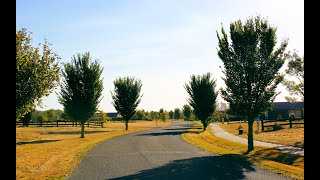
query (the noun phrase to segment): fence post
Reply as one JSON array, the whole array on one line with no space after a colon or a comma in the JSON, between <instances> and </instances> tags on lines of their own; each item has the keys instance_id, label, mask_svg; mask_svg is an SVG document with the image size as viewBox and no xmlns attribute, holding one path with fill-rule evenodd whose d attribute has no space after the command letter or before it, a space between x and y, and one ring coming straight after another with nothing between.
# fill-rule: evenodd
<instances>
[{"instance_id":1,"label":"fence post","mask_svg":"<svg viewBox=\"0 0 320 180\"><path fill-rule=\"evenodd\" d=\"M42 121L40 121L40 127L42 127Z\"/></svg>"},{"instance_id":2,"label":"fence post","mask_svg":"<svg viewBox=\"0 0 320 180\"><path fill-rule=\"evenodd\" d=\"M72 125L74 128L74 121L72 121Z\"/></svg>"},{"instance_id":3,"label":"fence post","mask_svg":"<svg viewBox=\"0 0 320 180\"><path fill-rule=\"evenodd\" d=\"M264 131L264 120L262 118L261 120L262 132Z\"/></svg>"},{"instance_id":4,"label":"fence post","mask_svg":"<svg viewBox=\"0 0 320 180\"><path fill-rule=\"evenodd\" d=\"M89 127L89 120L87 123L87 127Z\"/></svg>"},{"instance_id":5,"label":"fence post","mask_svg":"<svg viewBox=\"0 0 320 180\"><path fill-rule=\"evenodd\" d=\"M290 128L292 128L292 116L289 117Z\"/></svg>"},{"instance_id":6,"label":"fence post","mask_svg":"<svg viewBox=\"0 0 320 180\"><path fill-rule=\"evenodd\" d=\"M57 124L56 124L58 128L58 120L56 120L57 122Z\"/></svg>"}]
</instances>

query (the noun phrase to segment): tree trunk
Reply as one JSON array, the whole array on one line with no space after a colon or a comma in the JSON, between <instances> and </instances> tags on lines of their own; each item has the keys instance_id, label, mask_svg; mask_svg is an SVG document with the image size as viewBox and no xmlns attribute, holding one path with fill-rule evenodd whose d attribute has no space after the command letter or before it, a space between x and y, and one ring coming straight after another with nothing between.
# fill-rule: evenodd
<instances>
[{"instance_id":1,"label":"tree trunk","mask_svg":"<svg viewBox=\"0 0 320 180\"><path fill-rule=\"evenodd\" d=\"M253 122L254 122L253 118L249 118L248 121L248 148L247 153L248 153L253 150L254 150L253 137Z\"/></svg>"},{"instance_id":2,"label":"tree trunk","mask_svg":"<svg viewBox=\"0 0 320 180\"><path fill-rule=\"evenodd\" d=\"M202 122L204 129L203 131L205 131L207 127L207 123L204 121Z\"/></svg>"},{"instance_id":3,"label":"tree trunk","mask_svg":"<svg viewBox=\"0 0 320 180\"><path fill-rule=\"evenodd\" d=\"M290 117L289 118L289 128L292 128L292 119L294 118Z\"/></svg>"},{"instance_id":4,"label":"tree trunk","mask_svg":"<svg viewBox=\"0 0 320 180\"><path fill-rule=\"evenodd\" d=\"M126 123L126 129L124 130L128 130L128 121L127 119L125 125Z\"/></svg>"},{"instance_id":5,"label":"tree trunk","mask_svg":"<svg viewBox=\"0 0 320 180\"><path fill-rule=\"evenodd\" d=\"M79 138L84 138L84 124L85 126L84 122L81 122L81 137Z\"/></svg>"}]
</instances>

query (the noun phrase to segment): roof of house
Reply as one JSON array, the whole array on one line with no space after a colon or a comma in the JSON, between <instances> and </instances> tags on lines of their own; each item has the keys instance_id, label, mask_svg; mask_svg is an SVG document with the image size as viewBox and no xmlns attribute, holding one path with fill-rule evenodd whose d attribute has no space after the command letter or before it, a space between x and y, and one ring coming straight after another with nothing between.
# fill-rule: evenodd
<instances>
[{"instance_id":1,"label":"roof of house","mask_svg":"<svg viewBox=\"0 0 320 180\"><path fill-rule=\"evenodd\" d=\"M304 106L304 102L296 102L292 103L286 102L274 102L274 106L273 109L275 110L279 110L294 109L302 109Z\"/></svg>"},{"instance_id":2,"label":"roof of house","mask_svg":"<svg viewBox=\"0 0 320 180\"><path fill-rule=\"evenodd\" d=\"M113 117L117 117L118 113L116 112L111 112L107 113L107 116L112 118Z\"/></svg>"}]
</instances>

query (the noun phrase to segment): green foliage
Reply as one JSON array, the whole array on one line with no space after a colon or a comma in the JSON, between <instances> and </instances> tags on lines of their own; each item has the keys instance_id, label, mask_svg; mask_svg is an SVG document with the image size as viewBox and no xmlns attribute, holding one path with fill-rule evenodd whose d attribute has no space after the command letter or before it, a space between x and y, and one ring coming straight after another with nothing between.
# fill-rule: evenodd
<instances>
[{"instance_id":1,"label":"green foliage","mask_svg":"<svg viewBox=\"0 0 320 180\"><path fill-rule=\"evenodd\" d=\"M23 117L26 113L31 111L36 105L41 105L41 98L44 96L48 96L58 84L59 80L59 75L60 69L57 60L59 59L58 55L51 50L47 41L46 40L42 46L41 53L39 47L33 47L31 44L32 39L26 29L23 28L16 33L16 118Z\"/></svg>"},{"instance_id":2,"label":"green foliage","mask_svg":"<svg viewBox=\"0 0 320 180\"><path fill-rule=\"evenodd\" d=\"M304 102L304 57L300 57L295 50L293 53L290 53L290 51L287 55L287 59L289 60L288 67L286 70L286 74L290 76L295 78L298 81L290 80L284 80L283 83L286 87L287 90L289 91L290 95L297 96L299 96ZM288 102L294 102L298 100L294 97L287 96L285 97Z\"/></svg>"},{"instance_id":3,"label":"green foliage","mask_svg":"<svg viewBox=\"0 0 320 180\"><path fill-rule=\"evenodd\" d=\"M58 117L56 113L53 109L50 109L46 111L48 119L48 121L52 121L57 120Z\"/></svg>"},{"instance_id":4,"label":"green foliage","mask_svg":"<svg viewBox=\"0 0 320 180\"><path fill-rule=\"evenodd\" d=\"M64 110L67 115L74 121L80 122L82 126L81 131L81 138L84 138L84 123L90 119L94 115L101 100L101 96L103 88L103 83L101 78L100 78L103 70L98 61L91 62L90 54L91 53L87 52L82 55L79 53L75 56L72 57L72 62L64 64L64 69L63 76L64 78L62 83L60 95L58 99L60 103L64 106Z\"/></svg>"},{"instance_id":5,"label":"green foliage","mask_svg":"<svg viewBox=\"0 0 320 180\"><path fill-rule=\"evenodd\" d=\"M71 120L71 118L69 117L65 111L63 111L63 113L61 115L61 119L66 120Z\"/></svg>"},{"instance_id":6,"label":"green foliage","mask_svg":"<svg viewBox=\"0 0 320 180\"><path fill-rule=\"evenodd\" d=\"M166 122L169 118L169 116L168 112L164 111L163 112L159 114L160 118L160 119L162 122Z\"/></svg>"},{"instance_id":7,"label":"green foliage","mask_svg":"<svg viewBox=\"0 0 320 180\"><path fill-rule=\"evenodd\" d=\"M126 130L128 130L128 121L132 118L136 111L136 109L141 100L142 95L140 95L142 85L141 80L137 79L133 77L122 77L124 78L119 77L114 81L114 85L115 87L114 92L111 92L111 94L113 101L112 103L115 108L123 117L126 122Z\"/></svg>"},{"instance_id":8,"label":"green foliage","mask_svg":"<svg viewBox=\"0 0 320 180\"><path fill-rule=\"evenodd\" d=\"M289 115L289 119L290 118L293 120L297 119L296 118L295 114L294 113L290 113Z\"/></svg>"},{"instance_id":9,"label":"green foliage","mask_svg":"<svg viewBox=\"0 0 320 180\"><path fill-rule=\"evenodd\" d=\"M276 124L272 126L272 130L275 131L283 129L284 128L280 125L276 123L274 123Z\"/></svg>"},{"instance_id":10,"label":"green foliage","mask_svg":"<svg viewBox=\"0 0 320 180\"><path fill-rule=\"evenodd\" d=\"M138 120L138 116L136 112L131 119L136 120Z\"/></svg>"},{"instance_id":11,"label":"green foliage","mask_svg":"<svg viewBox=\"0 0 320 180\"><path fill-rule=\"evenodd\" d=\"M180 109L179 108L175 108L174 111L174 119L180 119Z\"/></svg>"},{"instance_id":12,"label":"green foliage","mask_svg":"<svg viewBox=\"0 0 320 180\"><path fill-rule=\"evenodd\" d=\"M171 109L169 112L169 118L172 119L173 119L174 115L174 113Z\"/></svg>"},{"instance_id":13,"label":"green foliage","mask_svg":"<svg viewBox=\"0 0 320 180\"><path fill-rule=\"evenodd\" d=\"M154 111L151 111L150 114L150 119L153 120L154 118Z\"/></svg>"},{"instance_id":14,"label":"green foliage","mask_svg":"<svg viewBox=\"0 0 320 180\"><path fill-rule=\"evenodd\" d=\"M146 120L150 120L151 119L150 114L147 110L145 113L145 118Z\"/></svg>"},{"instance_id":15,"label":"green foliage","mask_svg":"<svg viewBox=\"0 0 320 180\"><path fill-rule=\"evenodd\" d=\"M214 112L216 108L216 99L218 94L215 90L216 85L216 81L212 79L211 78L211 73L207 73L201 76L199 75L196 76L194 75L191 76L191 81L190 79L189 84L185 84L185 88L188 93L190 97L187 99L190 105L193 109L193 111L197 118L201 121L203 125L205 130L208 125L211 121L211 116Z\"/></svg>"},{"instance_id":16,"label":"green foliage","mask_svg":"<svg viewBox=\"0 0 320 180\"><path fill-rule=\"evenodd\" d=\"M184 117L185 115L185 120L188 121L190 120L192 114L192 110L190 105L186 104L185 104L182 109L183 113Z\"/></svg>"},{"instance_id":17,"label":"green foliage","mask_svg":"<svg viewBox=\"0 0 320 180\"><path fill-rule=\"evenodd\" d=\"M135 114L136 116L137 114L137 119L140 120L145 120L146 119L146 115L144 110L137 110Z\"/></svg>"},{"instance_id":18,"label":"green foliage","mask_svg":"<svg viewBox=\"0 0 320 180\"><path fill-rule=\"evenodd\" d=\"M289 116L288 110L271 110L273 111L269 111L268 114L268 119L273 120L278 119L279 116L284 118L288 118Z\"/></svg>"},{"instance_id":19,"label":"green foliage","mask_svg":"<svg viewBox=\"0 0 320 180\"><path fill-rule=\"evenodd\" d=\"M106 114L106 113L101 110L98 110L93 117L90 118L90 121L97 121L106 122L111 120L113 119Z\"/></svg>"},{"instance_id":20,"label":"green foliage","mask_svg":"<svg viewBox=\"0 0 320 180\"><path fill-rule=\"evenodd\" d=\"M221 32L221 36L217 33L219 49L218 50L218 54L224 65L223 72L225 76L223 79L226 85L226 89L221 89L221 95L229 104L231 111L238 115L248 118L249 127L248 132L248 152L254 149L253 144L253 134L252 125L255 117L268 108L277 95L275 91L278 84L282 81L283 77L278 72L283 65L284 61L284 52L288 42L285 40L280 44L278 49L274 49L277 42L276 39L276 28L269 25L267 20L261 19L258 15L257 17L248 19L244 24L239 20L230 24L230 35L231 41L229 42L228 36L222 26Z\"/></svg>"},{"instance_id":21,"label":"green foliage","mask_svg":"<svg viewBox=\"0 0 320 180\"><path fill-rule=\"evenodd\" d=\"M24 126L28 127L29 123L30 122L34 112L34 109L30 111L25 114L21 119L21 120L23 124L23 126Z\"/></svg>"},{"instance_id":22,"label":"green foliage","mask_svg":"<svg viewBox=\"0 0 320 180\"><path fill-rule=\"evenodd\" d=\"M271 99L271 103L276 95L275 90L281 79L278 73L284 62L283 57L287 42L283 42L277 50L273 50L276 43L276 28L269 26L267 20L261 20L259 16L253 19L248 19L243 26L240 20L230 24L231 43L228 42L228 37L223 28L222 29L222 37L220 37L218 33L219 45L218 55L224 64L224 68L223 73L227 76L223 79L227 85L227 89L221 89L222 96L230 105L230 109L240 115L253 118L265 110L269 105Z\"/></svg>"},{"instance_id":23,"label":"green foliage","mask_svg":"<svg viewBox=\"0 0 320 180\"><path fill-rule=\"evenodd\" d=\"M192 112L190 116L189 121L193 121L197 120L193 112Z\"/></svg>"},{"instance_id":24,"label":"green foliage","mask_svg":"<svg viewBox=\"0 0 320 180\"><path fill-rule=\"evenodd\" d=\"M154 114L154 119L156 120L160 119L160 114L161 113L157 112L152 113Z\"/></svg>"},{"instance_id":25,"label":"green foliage","mask_svg":"<svg viewBox=\"0 0 320 180\"><path fill-rule=\"evenodd\" d=\"M36 118L36 122L41 123L45 122L46 120L47 122L47 117L43 114L39 114Z\"/></svg>"},{"instance_id":26,"label":"green foliage","mask_svg":"<svg viewBox=\"0 0 320 180\"><path fill-rule=\"evenodd\" d=\"M213 115L213 118L217 120L217 121L221 121L221 118L225 118L225 115L220 111L216 110Z\"/></svg>"}]
</instances>

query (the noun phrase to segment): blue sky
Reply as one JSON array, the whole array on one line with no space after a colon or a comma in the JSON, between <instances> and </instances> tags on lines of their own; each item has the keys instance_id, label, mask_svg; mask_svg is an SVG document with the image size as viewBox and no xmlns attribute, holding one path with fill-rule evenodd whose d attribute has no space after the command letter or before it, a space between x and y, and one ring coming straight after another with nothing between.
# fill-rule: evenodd
<instances>
[{"instance_id":1,"label":"blue sky","mask_svg":"<svg viewBox=\"0 0 320 180\"><path fill-rule=\"evenodd\" d=\"M142 100L138 108L158 111L161 107L168 111L187 103L186 99L188 96L183 86L189 79L191 74L203 74L210 71L217 82L217 88L224 87L224 83L221 78L223 75L219 67L222 63L217 54L217 40L216 31L221 29L221 23L228 31L230 23L239 19L243 21L250 16L260 15L268 19L269 23L277 27L278 42L285 38L289 38L288 50L297 49L300 55L304 55L304 2L300 0L244 0L240 1L186 0L96 0L89 1L81 0L70 0L66 1L58 0L52 1L30 0L16 0L16 29L25 28L32 32L33 44L43 43L45 38L52 44L51 48L61 57L60 62L70 62L72 55L89 51L93 59L99 59L104 69L103 75L104 81L103 98L98 109L108 112L115 111L112 102L110 92L113 88L113 81L116 77L133 76L142 80ZM58 103L56 94L52 92L50 96L43 98L43 107L36 109L43 110L52 108L57 109L64 108ZM284 88L280 86L277 91L281 92L275 101L284 101L284 97L287 93Z\"/></svg>"}]
</instances>

